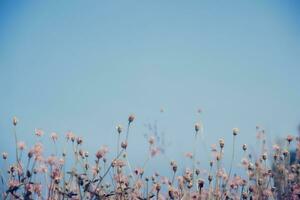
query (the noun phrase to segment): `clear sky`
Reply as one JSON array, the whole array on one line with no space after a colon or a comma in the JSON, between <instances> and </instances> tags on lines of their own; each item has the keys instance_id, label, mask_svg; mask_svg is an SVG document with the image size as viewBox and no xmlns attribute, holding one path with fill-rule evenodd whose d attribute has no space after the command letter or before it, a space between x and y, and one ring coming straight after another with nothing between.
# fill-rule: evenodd
<instances>
[{"instance_id":1,"label":"clear sky","mask_svg":"<svg viewBox=\"0 0 300 200\"><path fill-rule=\"evenodd\" d=\"M194 123L201 118L204 124L204 137L207 145L217 142L219 138L224 138L228 147L231 142L231 129L238 126L241 131L238 141L238 145L245 143L255 144L255 126L259 124L266 129L268 135L273 139L278 135L296 134L296 128L300 120L300 86L299 82L300 72L300 5L295 1L124 1L51 1L0 1L0 89L1 93L0 108L0 151L12 152L12 134L11 119L15 114L20 120L18 133L21 140L28 140L29 145L33 143L34 128L43 128L48 135L52 130L62 134L71 129L77 134L84 137L85 147L91 152L95 152L102 144L115 145L116 137L115 126L120 123L126 126L127 117L131 112L137 116L131 133L129 150L133 161L144 159L146 152L146 141L143 134L150 132L143 124L157 122L160 131L164 132L167 146L167 156L171 158L183 159L183 153L192 150ZM203 110L200 117L196 112L199 107ZM157 159L158 167L164 161ZM160 114L160 108L164 108L165 112Z\"/></svg>"}]
</instances>

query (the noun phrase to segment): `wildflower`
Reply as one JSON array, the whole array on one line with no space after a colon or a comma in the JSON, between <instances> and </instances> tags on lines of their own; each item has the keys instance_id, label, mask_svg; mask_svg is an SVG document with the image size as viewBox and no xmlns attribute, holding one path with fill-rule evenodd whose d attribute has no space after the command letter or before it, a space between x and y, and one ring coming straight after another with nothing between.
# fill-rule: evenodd
<instances>
[{"instance_id":1,"label":"wildflower","mask_svg":"<svg viewBox=\"0 0 300 200\"><path fill-rule=\"evenodd\" d=\"M243 151L246 151L247 149L247 145L245 144L244 143L242 147Z\"/></svg>"},{"instance_id":2,"label":"wildflower","mask_svg":"<svg viewBox=\"0 0 300 200\"><path fill-rule=\"evenodd\" d=\"M178 167L177 168L177 163L175 161L171 161L170 164L174 173L176 172Z\"/></svg>"},{"instance_id":3,"label":"wildflower","mask_svg":"<svg viewBox=\"0 0 300 200\"><path fill-rule=\"evenodd\" d=\"M152 157L153 157L159 153L160 152L159 148L155 147L153 147L152 149L151 147L150 153Z\"/></svg>"},{"instance_id":4,"label":"wildflower","mask_svg":"<svg viewBox=\"0 0 300 200\"><path fill-rule=\"evenodd\" d=\"M26 147L26 146L25 142L21 141L19 142L18 143L18 147L21 151L25 149Z\"/></svg>"},{"instance_id":5,"label":"wildflower","mask_svg":"<svg viewBox=\"0 0 300 200\"><path fill-rule=\"evenodd\" d=\"M35 129L35 135L39 137L41 137L44 133L44 131L40 129Z\"/></svg>"},{"instance_id":6,"label":"wildflower","mask_svg":"<svg viewBox=\"0 0 300 200\"><path fill-rule=\"evenodd\" d=\"M155 141L155 140L154 136L151 136L148 141L150 145L153 145Z\"/></svg>"},{"instance_id":7,"label":"wildflower","mask_svg":"<svg viewBox=\"0 0 300 200\"><path fill-rule=\"evenodd\" d=\"M198 132L200 129L200 124L198 123L196 123L194 127L195 127L195 131Z\"/></svg>"},{"instance_id":8,"label":"wildflower","mask_svg":"<svg viewBox=\"0 0 300 200\"><path fill-rule=\"evenodd\" d=\"M120 134L121 133L123 128L121 127L123 126L119 125L116 127L118 133Z\"/></svg>"},{"instance_id":9,"label":"wildflower","mask_svg":"<svg viewBox=\"0 0 300 200\"><path fill-rule=\"evenodd\" d=\"M237 128L233 128L233 130L232 131L234 136L235 136L239 133L239 129Z\"/></svg>"},{"instance_id":10,"label":"wildflower","mask_svg":"<svg viewBox=\"0 0 300 200\"><path fill-rule=\"evenodd\" d=\"M15 116L14 116L12 121L14 126L16 126L18 123L18 118Z\"/></svg>"},{"instance_id":11,"label":"wildflower","mask_svg":"<svg viewBox=\"0 0 300 200\"><path fill-rule=\"evenodd\" d=\"M191 152L187 152L186 154L185 152L185 157L187 157L191 159L193 158L193 154Z\"/></svg>"},{"instance_id":12,"label":"wildflower","mask_svg":"<svg viewBox=\"0 0 300 200\"><path fill-rule=\"evenodd\" d=\"M55 142L58 138L58 134L56 132L52 132L50 136L53 141Z\"/></svg>"},{"instance_id":13,"label":"wildflower","mask_svg":"<svg viewBox=\"0 0 300 200\"><path fill-rule=\"evenodd\" d=\"M128 142L124 141L122 142L121 143L121 148L126 149L127 147L127 143Z\"/></svg>"},{"instance_id":14,"label":"wildflower","mask_svg":"<svg viewBox=\"0 0 300 200\"><path fill-rule=\"evenodd\" d=\"M262 156L262 159L265 160L267 159L267 154L265 152Z\"/></svg>"},{"instance_id":15,"label":"wildflower","mask_svg":"<svg viewBox=\"0 0 300 200\"><path fill-rule=\"evenodd\" d=\"M76 140L78 145L82 144L83 143L83 139L81 137L77 137L77 139Z\"/></svg>"},{"instance_id":16,"label":"wildflower","mask_svg":"<svg viewBox=\"0 0 300 200\"><path fill-rule=\"evenodd\" d=\"M67 140L71 140L74 141L75 140L75 136L73 132L72 131L68 131L66 135Z\"/></svg>"},{"instance_id":17,"label":"wildflower","mask_svg":"<svg viewBox=\"0 0 300 200\"><path fill-rule=\"evenodd\" d=\"M126 164L123 160L119 159L116 160L115 159L112 163L113 168L114 167L118 167L121 168L125 166L126 166Z\"/></svg>"},{"instance_id":18,"label":"wildflower","mask_svg":"<svg viewBox=\"0 0 300 200\"><path fill-rule=\"evenodd\" d=\"M101 149L97 151L96 156L99 160L100 159L104 157L108 152L108 147L106 146L104 146L100 148Z\"/></svg>"},{"instance_id":19,"label":"wildflower","mask_svg":"<svg viewBox=\"0 0 300 200\"><path fill-rule=\"evenodd\" d=\"M8 155L8 153L7 152L3 152L2 155L2 157L5 161L7 159Z\"/></svg>"},{"instance_id":20,"label":"wildflower","mask_svg":"<svg viewBox=\"0 0 300 200\"><path fill-rule=\"evenodd\" d=\"M286 139L290 145L291 141L292 143L293 137L292 135L288 135Z\"/></svg>"},{"instance_id":21,"label":"wildflower","mask_svg":"<svg viewBox=\"0 0 300 200\"><path fill-rule=\"evenodd\" d=\"M225 148L224 147L224 143L225 145L224 139L219 139L219 144L221 149Z\"/></svg>"},{"instance_id":22,"label":"wildflower","mask_svg":"<svg viewBox=\"0 0 300 200\"><path fill-rule=\"evenodd\" d=\"M128 122L131 123L134 121L135 117L132 113L128 118Z\"/></svg>"},{"instance_id":23,"label":"wildflower","mask_svg":"<svg viewBox=\"0 0 300 200\"><path fill-rule=\"evenodd\" d=\"M36 157L41 156L41 155L43 151L43 147L41 143L37 143L34 145L33 152L33 153Z\"/></svg>"}]
</instances>

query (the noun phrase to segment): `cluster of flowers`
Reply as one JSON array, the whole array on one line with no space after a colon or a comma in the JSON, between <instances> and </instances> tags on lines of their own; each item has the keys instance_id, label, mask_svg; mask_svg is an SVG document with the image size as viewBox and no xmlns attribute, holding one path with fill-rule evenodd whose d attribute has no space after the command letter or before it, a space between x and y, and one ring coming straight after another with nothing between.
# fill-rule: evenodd
<instances>
[{"instance_id":1,"label":"cluster of flowers","mask_svg":"<svg viewBox=\"0 0 300 200\"><path fill-rule=\"evenodd\" d=\"M241 148L244 154L241 164L245 170L244 177L232 173L235 148L235 142L240 130L236 128L232 129L233 144L230 168L227 174L223 163L225 143L223 139L219 140L218 144L212 145L211 150L214 156L209 164L210 168L203 174L204 169L197 168L196 161L196 142L193 152L186 155L193 160L193 166L180 173L176 161L170 161L170 170L172 175L168 177L155 173L151 176L145 176L145 163L142 168L131 169L127 154L128 141L130 128L135 119L134 115L129 115L125 138L121 143L121 136L124 130L121 126L117 126L118 141L116 154L113 159L107 159L108 149L107 145L102 147L92 156L82 148L83 139L70 132L66 133L66 144L71 145L73 150L71 155L67 154L65 150L60 154L56 153L45 158L43 151L43 144L38 142L26 152L26 144L17 140L16 128L18 121L17 117L13 117L14 134L16 145L15 159L14 163L9 163L9 154L2 152L4 170L0 172L1 199L45 199L49 200L58 199L99 199L108 200L112 199L121 200L128 199L132 200L169 199L195 200L248 199L300 199L300 139L289 135L282 145L275 144L270 151L266 146L265 131L257 127L258 138L261 143L261 149L256 159L248 152L246 143ZM155 138L149 137L149 158L156 155L159 151L155 143ZM201 123L196 123L194 127L196 140L202 129ZM290 143L295 143L296 147L295 158L291 159ZM68 170L65 161L70 159L74 157L74 164ZM55 133L51 133L51 141L56 144L59 136ZM41 129L35 129L36 137L41 137L44 133ZM88 157L92 157L93 162L89 162Z\"/></svg>"}]
</instances>

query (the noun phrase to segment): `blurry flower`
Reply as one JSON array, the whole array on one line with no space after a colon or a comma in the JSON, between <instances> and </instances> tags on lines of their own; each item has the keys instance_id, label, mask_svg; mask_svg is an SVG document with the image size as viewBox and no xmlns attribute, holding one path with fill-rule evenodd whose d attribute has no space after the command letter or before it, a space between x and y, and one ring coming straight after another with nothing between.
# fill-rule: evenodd
<instances>
[{"instance_id":1,"label":"blurry flower","mask_svg":"<svg viewBox=\"0 0 300 200\"><path fill-rule=\"evenodd\" d=\"M66 136L67 140L71 140L74 141L75 139L75 135L72 131L68 131L66 134Z\"/></svg>"},{"instance_id":2,"label":"blurry flower","mask_svg":"<svg viewBox=\"0 0 300 200\"><path fill-rule=\"evenodd\" d=\"M52 132L50 136L53 141L55 142L58 138L58 134L56 132Z\"/></svg>"},{"instance_id":3,"label":"blurry flower","mask_svg":"<svg viewBox=\"0 0 300 200\"><path fill-rule=\"evenodd\" d=\"M219 144L221 149L224 148L224 143L225 145L224 139L219 139Z\"/></svg>"},{"instance_id":4,"label":"blurry flower","mask_svg":"<svg viewBox=\"0 0 300 200\"><path fill-rule=\"evenodd\" d=\"M116 127L118 133L120 134L121 133L123 128L121 127L123 126L119 125Z\"/></svg>"},{"instance_id":5,"label":"blurry flower","mask_svg":"<svg viewBox=\"0 0 300 200\"><path fill-rule=\"evenodd\" d=\"M155 140L154 136L151 136L148 141L150 145L153 145L155 141Z\"/></svg>"},{"instance_id":6,"label":"blurry flower","mask_svg":"<svg viewBox=\"0 0 300 200\"><path fill-rule=\"evenodd\" d=\"M39 137L41 137L44 133L44 131L40 129L35 129L35 135Z\"/></svg>"},{"instance_id":7,"label":"blurry flower","mask_svg":"<svg viewBox=\"0 0 300 200\"><path fill-rule=\"evenodd\" d=\"M201 126L200 123L196 123L194 127L195 127L195 131L198 132L199 131Z\"/></svg>"},{"instance_id":8,"label":"blurry flower","mask_svg":"<svg viewBox=\"0 0 300 200\"><path fill-rule=\"evenodd\" d=\"M18 147L20 150L24 150L26 147L26 146L25 142L21 141L19 142L18 143Z\"/></svg>"},{"instance_id":9,"label":"blurry flower","mask_svg":"<svg viewBox=\"0 0 300 200\"><path fill-rule=\"evenodd\" d=\"M288 135L286 139L288 142L289 143L291 143L293 139L293 136L292 135Z\"/></svg>"},{"instance_id":10,"label":"blurry flower","mask_svg":"<svg viewBox=\"0 0 300 200\"><path fill-rule=\"evenodd\" d=\"M108 147L107 146L103 146L100 148L101 149L97 151L96 156L99 160L100 159L104 157L108 152Z\"/></svg>"},{"instance_id":11,"label":"blurry flower","mask_svg":"<svg viewBox=\"0 0 300 200\"><path fill-rule=\"evenodd\" d=\"M279 145L275 144L273 146L273 150L277 151L281 150L280 149Z\"/></svg>"},{"instance_id":12,"label":"blurry flower","mask_svg":"<svg viewBox=\"0 0 300 200\"><path fill-rule=\"evenodd\" d=\"M77 139L76 140L78 145L82 144L83 143L83 139L81 137L77 137Z\"/></svg>"},{"instance_id":13,"label":"blurry flower","mask_svg":"<svg viewBox=\"0 0 300 200\"><path fill-rule=\"evenodd\" d=\"M186 154L185 152L185 157L187 157L191 159L193 158L193 156L192 152L187 152Z\"/></svg>"},{"instance_id":14,"label":"blurry flower","mask_svg":"<svg viewBox=\"0 0 300 200\"><path fill-rule=\"evenodd\" d=\"M7 152L3 152L2 155L2 157L5 161L7 159L8 155L8 153Z\"/></svg>"},{"instance_id":15,"label":"blurry flower","mask_svg":"<svg viewBox=\"0 0 300 200\"><path fill-rule=\"evenodd\" d=\"M159 148L155 147L153 147L152 149L151 147L150 153L152 157L153 157L159 153L160 152Z\"/></svg>"},{"instance_id":16,"label":"blurry flower","mask_svg":"<svg viewBox=\"0 0 300 200\"><path fill-rule=\"evenodd\" d=\"M237 128L233 128L233 130L232 131L234 136L235 136L239 133L239 129Z\"/></svg>"},{"instance_id":17,"label":"blurry flower","mask_svg":"<svg viewBox=\"0 0 300 200\"><path fill-rule=\"evenodd\" d=\"M41 143L36 143L34 146L33 151L33 155L34 153L36 157L41 156L41 155L43 151L43 147Z\"/></svg>"},{"instance_id":18,"label":"blurry flower","mask_svg":"<svg viewBox=\"0 0 300 200\"><path fill-rule=\"evenodd\" d=\"M128 118L128 122L131 123L134 121L135 117L132 113Z\"/></svg>"},{"instance_id":19,"label":"blurry flower","mask_svg":"<svg viewBox=\"0 0 300 200\"><path fill-rule=\"evenodd\" d=\"M127 147L127 143L128 142L124 141L122 142L121 143L121 148L126 149Z\"/></svg>"},{"instance_id":20,"label":"blurry flower","mask_svg":"<svg viewBox=\"0 0 300 200\"><path fill-rule=\"evenodd\" d=\"M14 116L12 121L14 126L16 126L18 123L18 118Z\"/></svg>"}]
</instances>

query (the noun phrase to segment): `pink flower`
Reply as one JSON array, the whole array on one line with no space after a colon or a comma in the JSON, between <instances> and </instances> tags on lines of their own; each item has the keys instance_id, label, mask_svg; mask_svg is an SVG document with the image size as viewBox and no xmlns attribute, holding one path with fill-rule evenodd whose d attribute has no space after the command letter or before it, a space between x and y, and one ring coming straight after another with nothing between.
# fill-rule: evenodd
<instances>
[{"instance_id":1,"label":"pink flower","mask_svg":"<svg viewBox=\"0 0 300 200\"><path fill-rule=\"evenodd\" d=\"M26 146L25 142L21 141L19 142L18 143L18 147L20 150L24 150L26 147Z\"/></svg>"},{"instance_id":2,"label":"pink flower","mask_svg":"<svg viewBox=\"0 0 300 200\"><path fill-rule=\"evenodd\" d=\"M44 131L40 129L37 129L36 127L35 131L35 135L39 137L41 137L44 133Z\"/></svg>"},{"instance_id":3,"label":"pink flower","mask_svg":"<svg viewBox=\"0 0 300 200\"><path fill-rule=\"evenodd\" d=\"M187 152L186 154L185 152L185 157L187 157L191 159L193 158L193 154L191 152Z\"/></svg>"},{"instance_id":4,"label":"pink flower","mask_svg":"<svg viewBox=\"0 0 300 200\"><path fill-rule=\"evenodd\" d=\"M53 141L56 141L58 138L58 134L56 132L52 132L50 136Z\"/></svg>"},{"instance_id":5,"label":"pink flower","mask_svg":"<svg viewBox=\"0 0 300 200\"><path fill-rule=\"evenodd\" d=\"M155 147L151 148L150 153L152 157L157 156L155 155L159 154L160 150L158 149L160 148Z\"/></svg>"},{"instance_id":6,"label":"pink flower","mask_svg":"<svg viewBox=\"0 0 300 200\"><path fill-rule=\"evenodd\" d=\"M101 149L97 151L96 156L99 160L100 159L104 157L108 152L108 147L107 146L103 146L100 148Z\"/></svg>"}]
</instances>

